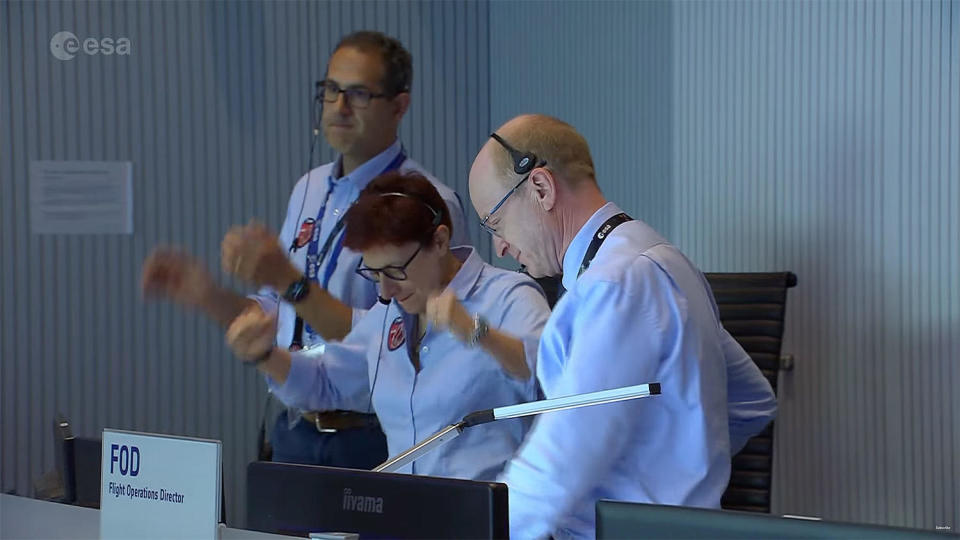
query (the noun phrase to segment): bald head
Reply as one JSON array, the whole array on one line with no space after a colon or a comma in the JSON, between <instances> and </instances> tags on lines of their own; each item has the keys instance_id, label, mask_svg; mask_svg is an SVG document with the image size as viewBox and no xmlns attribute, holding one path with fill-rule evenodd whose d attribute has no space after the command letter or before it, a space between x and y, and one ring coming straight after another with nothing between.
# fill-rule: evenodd
<instances>
[{"instance_id":1,"label":"bald head","mask_svg":"<svg viewBox=\"0 0 960 540\"><path fill-rule=\"evenodd\" d=\"M543 115L524 115L516 117L499 128L496 133L518 152L535 154L538 162L546 162L545 166L532 168L522 174L517 172L509 150L497 140L490 138L477 155L470 172L469 185L471 201L485 228L494 234L493 245L498 256L510 255L526 266L534 277L560 274L563 254L571 238L589 216L605 203L596 181L593 162L587 142L572 126L558 119Z\"/></svg>"},{"instance_id":2,"label":"bald head","mask_svg":"<svg viewBox=\"0 0 960 540\"><path fill-rule=\"evenodd\" d=\"M556 118L544 115L528 114L513 118L498 129L497 133L515 148L521 151L534 153L540 159L546 161L548 166L560 180L570 187L574 187L583 182L597 183L593 162L587 142L572 126ZM513 163L508 152L495 141L491 139L487 144L493 150L490 155L492 165L497 172L497 176L505 183L513 182L516 175L513 171Z\"/></svg>"}]
</instances>

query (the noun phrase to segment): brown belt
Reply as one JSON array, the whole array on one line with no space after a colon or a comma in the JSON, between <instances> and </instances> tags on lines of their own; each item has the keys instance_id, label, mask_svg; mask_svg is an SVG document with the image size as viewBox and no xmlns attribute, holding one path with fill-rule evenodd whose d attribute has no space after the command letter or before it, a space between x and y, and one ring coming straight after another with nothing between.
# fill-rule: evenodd
<instances>
[{"instance_id":1,"label":"brown belt","mask_svg":"<svg viewBox=\"0 0 960 540\"><path fill-rule=\"evenodd\" d=\"M358 429L378 425L378 420L375 414L362 413L351 411L335 410L337 411L309 411L302 413L303 418L317 429L320 433L334 433L341 430Z\"/></svg>"}]
</instances>

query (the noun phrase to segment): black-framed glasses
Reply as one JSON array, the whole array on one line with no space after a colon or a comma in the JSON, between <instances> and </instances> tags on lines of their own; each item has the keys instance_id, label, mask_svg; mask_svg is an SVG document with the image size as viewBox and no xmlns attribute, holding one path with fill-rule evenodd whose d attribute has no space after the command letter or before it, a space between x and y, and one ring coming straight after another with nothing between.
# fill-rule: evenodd
<instances>
[{"instance_id":1,"label":"black-framed glasses","mask_svg":"<svg viewBox=\"0 0 960 540\"><path fill-rule=\"evenodd\" d=\"M380 268L374 268L362 266L362 259L356 270L356 273L368 280L374 282L379 283L383 275L395 281L403 281L407 279L406 269L413 260L422 249L424 244L420 243L417 248L404 264L400 265L390 265ZM439 225L442 219L441 213L424 201L416 197L406 193L400 192L387 192L376 194L381 197L394 196L407 198L417 201L423 205L432 214L431 230L435 230Z\"/></svg>"},{"instance_id":2,"label":"black-framed glasses","mask_svg":"<svg viewBox=\"0 0 960 540\"><path fill-rule=\"evenodd\" d=\"M360 86L354 86L346 88L341 88L336 82L328 80L322 80L317 83L317 88L324 101L330 103L334 103L338 100L341 93L345 95L346 100L351 107L361 109L368 107L372 99L392 97L394 96L386 93L375 93L366 87Z\"/></svg>"},{"instance_id":3,"label":"black-framed glasses","mask_svg":"<svg viewBox=\"0 0 960 540\"><path fill-rule=\"evenodd\" d=\"M514 166L514 171L518 174L524 174L521 180L509 191L502 198L481 220L480 224L482 229L491 234L497 234L497 230L488 225L488 221L521 186L522 184L528 180L534 169L545 166L547 164L545 160L538 160L537 156L530 152L522 152L516 149L504 140L498 133L493 133L489 136L495 140L509 152Z\"/></svg>"},{"instance_id":4,"label":"black-framed glasses","mask_svg":"<svg viewBox=\"0 0 960 540\"><path fill-rule=\"evenodd\" d=\"M423 248L424 244L419 244L417 248L409 258L402 265L390 265L379 268L373 268L364 266L360 266L356 269L356 273L368 280L376 283L380 282L383 275L394 281L403 281L408 278L406 269Z\"/></svg>"}]
</instances>

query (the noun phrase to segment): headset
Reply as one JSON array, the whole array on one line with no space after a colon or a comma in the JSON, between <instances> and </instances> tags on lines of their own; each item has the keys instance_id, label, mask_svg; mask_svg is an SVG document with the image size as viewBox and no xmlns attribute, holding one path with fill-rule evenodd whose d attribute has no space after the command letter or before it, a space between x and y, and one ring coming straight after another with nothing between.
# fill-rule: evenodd
<instances>
[{"instance_id":1,"label":"headset","mask_svg":"<svg viewBox=\"0 0 960 540\"><path fill-rule=\"evenodd\" d=\"M311 135L309 147L306 183L297 218L294 223L295 227L299 226L311 182L315 151L321 130L322 110L323 104L322 86L319 81L315 85L315 93L311 101ZM268 393L265 399L258 443L258 459L265 456L263 445L266 438L266 431L267 414L269 410L270 394ZM288 249L288 254L296 250L296 243L299 230L295 229L291 244ZM279 318L280 303L278 302L274 314L275 319Z\"/></svg>"},{"instance_id":2,"label":"headset","mask_svg":"<svg viewBox=\"0 0 960 540\"><path fill-rule=\"evenodd\" d=\"M382 357L382 348L384 337L384 333L382 329L381 333L381 337L378 349L378 357L373 380L371 384L370 392L368 400L367 413L372 413L372 401L379 371L380 362ZM384 316L382 324L382 328L386 328L386 323L389 313L389 308L384 308ZM384 299L378 295L379 302L383 303L385 299ZM390 305L390 301L386 301L386 305Z\"/></svg>"},{"instance_id":3,"label":"headset","mask_svg":"<svg viewBox=\"0 0 960 540\"><path fill-rule=\"evenodd\" d=\"M521 175L526 174L538 166L539 160L537 156L531 152L522 152L516 149L502 138L500 135L495 132L489 135L507 150L513 162L513 169L516 174Z\"/></svg>"},{"instance_id":4,"label":"headset","mask_svg":"<svg viewBox=\"0 0 960 540\"><path fill-rule=\"evenodd\" d=\"M322 114L323 106L323 90L320 80L315 83L316 91L311 103L312 136L309 147L308 164L307 168L308 172L304 192L298 212L297 218L294 223L295 227L299 226L311 183L314 159L314 155L321 131ZM288 253L296 252L297 230L295 229L293 238L288 249Z\"/></svg>"},{"instance_id":5,"label":"headset","mask_svg":"<svg viewBox=\"0 0 960 540\"><path fill-rule=\"evenodd\" d=\"M380 363L382 358L382 348L384 336L387 330L386 323L389 313L389 308L384 308L384 317L381 326L382 327L380 343L378 349L378 355L374 378L372 382L368 401L367 412L371 414L372 400L378 377ZM433 216L431 227L436 228L440 223L442 219L442 214L425 201L415 196L406 193L398 192L386 192L377 194L379 197L394 196L403 197L417 201L423 205L430 211ZM385 306L389 306L392 302L380 296L378 290L378 301Z\"/></svg>"},{"instance_id":6,"label":"headset","mask_svg":"<svg viewBox=\"0 0 960 540\"><path fill-rule=\"evenodd\" d=\"M516 174L521 175L525 175L538 166L542 166L546 163L541 161L533 152L522 152L518 150L511 145L498 134L494 132L489 135L508 151L513 162L513 169ZM525 265L521 264L517 271L524 274L528 275Z\"/></svg>"},{"instance_id":7,"label":"headset","mask_svg":"<svg viewBox=\"0 0 960 540\"><path fill-rule=\"evenodd\" d=\"M386 192L377 194L379 197L394 196L404 197L418 202L425 206L430 211L433 216L431 227L435 228L439 225L442 218L442 214L426 202L419 198L409 194L400 192ZM390 305L391 301L381 296L378 290L377 298L380 303L384 305Z\"/></svg>"},{"instance_id":8,"label":"headset","mask_svg":"<svg viewBox=\"0 0 960 540\"><path fill-rule=\"evenodd\" d=\"M436 227L439 225L443 215L437 210L425 201L413 195L401 192L384 192L377 195L381 197L392 196L397 196L407 198L418 202L428 209L428 210L433 216L431 227Z\"/></svg>"}]
</instances>

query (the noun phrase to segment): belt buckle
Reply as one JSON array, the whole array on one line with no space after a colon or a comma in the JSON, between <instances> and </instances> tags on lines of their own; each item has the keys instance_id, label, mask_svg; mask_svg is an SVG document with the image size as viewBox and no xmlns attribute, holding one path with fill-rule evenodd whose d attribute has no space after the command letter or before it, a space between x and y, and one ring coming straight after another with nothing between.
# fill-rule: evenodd
<instances>
[{"instance_id":1,"label":"belt buckle","mask_svg":"<svg viewBox=\"0 0 960 540\"><path fill-rule=\"evenodd\" d=\"M317 413L314 418L315 427L319 433L337 433L339 429L333 428L329 428L321 426L320 419L320 415L321 414Z\"/></svg>"}]
</instances>

